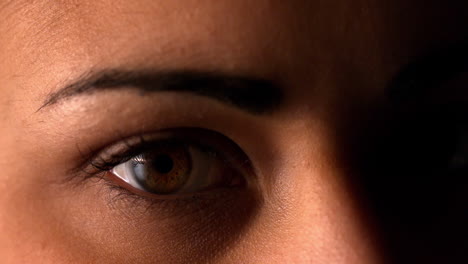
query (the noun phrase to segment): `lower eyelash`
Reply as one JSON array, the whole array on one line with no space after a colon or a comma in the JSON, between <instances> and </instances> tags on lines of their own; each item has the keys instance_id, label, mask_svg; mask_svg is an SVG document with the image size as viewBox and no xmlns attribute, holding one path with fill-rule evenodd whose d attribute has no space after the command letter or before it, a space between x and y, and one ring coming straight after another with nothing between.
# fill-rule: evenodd
<instances>
[{"instance_id":1,"label":"lower eyelash","mask_svg":"<svg viewBox=\"0 0 468 264\"><path fill-rule=\"evenodd\" d=\"M159 198L155 195L144 194L140 193L136 190L123 186L114 178L110 175L110 171L116 166L128 161L138 155L155 148L161 146L162 142L171 142L172 138L188 144L197 144L200 137L202 141L219 143L231 153L243 153L242 150L237 150L235 144L224 141L225 136L216 134L216 132L195 128L181 128L155 133L156 137L150 134L146 136L141 135L130 138L120 139L118 143L99 151L89 155L82 155L83 163L68 173L67 182L71 181L75 183L77 187L81 187L90 181L94 183L101 183L97 187L101 188L104 194L109 197L105 200L111 209L118 209L126 215L137 210L139 214L144 214L149 211L158 211L163 214L174 216L174 214L179 214L183 217L192 214L203 211L211 213L218 207L223 205L223 201L236 197L239 193L233 190L228 191L224 190L206 192L193 193L185 195L165 195ZM245 157L245 161L241 165L250 168L249 159ZM218 140L220 135L222 140Z\"/></svg>"},{"instance_id":2,"label":"lower eyelash","mask_svg":"<svg viewBox=\"0 0 468 264\"><path fill-rule=\"evenodd\" d=\"M216 206L216 204L223 204L226 199L226 195L219 194L193 194L181 197L175 197L171 199L164 198L164 199L153 198L137 194L121 186L114 182L105 175L106 172L95 176L100 182L103 181L105 190L109 196L108 202L108 206L114 209L125 210L139 208L139 214L145 214L152 210L157 210L161 212L173 214L181 213L184 216L186 216L208 210Z\"/></svg>"},{"instance_id":3,"label":"lower eyelash","mask_svg":"<svg viewBox=\"0 0 468 264\"><path fill-rule=\"evenodd\" d=\"M104 187L107 188L109 197L108 201L108 206L115 209L117 204L121 204L123 203L127 205L124 207L129 207L136 208L134 207L143 208L144 212L148 211L155 206L164 208L166 204L167 200L154 199L148 198L144 196L138 195L130 191L125 188L118 185L105 178L102 179L106 182L105 183Z\"/></svg>"}]
</instances>

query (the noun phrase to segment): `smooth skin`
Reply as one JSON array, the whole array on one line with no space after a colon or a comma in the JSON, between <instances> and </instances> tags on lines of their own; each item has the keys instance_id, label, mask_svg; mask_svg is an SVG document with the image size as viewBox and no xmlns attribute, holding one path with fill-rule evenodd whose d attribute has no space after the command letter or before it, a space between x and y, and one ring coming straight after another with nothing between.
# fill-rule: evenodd
<instances>
[{"instance_id":1,"label":"smooth skin","mask_svg":"<svg viewBox=\"0 0 468 264\"><path fill-rule=\"evenodd\" d=\"M401 68L415 58L440 47L463 41L467 36L468 10L467 4L442 1L328 0L324 1L236 0L199 1L107 0L51 1L0 0L0 263L339 263L356 264L392 262L395 253L388 247L384 233L354 178L343 155L348 137L359 124L358 120L385 100L387 84ZM135 200L117 198L102 180L64 181L83 161L83 154L104 148L126 137L179 127L196 127L218 132L236 143L249 158L255 170L254 188L196 204L160 203L149 207ZM284 100L272 113L253 114L209 98L176 92L152 93L144 96L129 89L102 91L74 97L40 109L49 95L84 74L114 68L129 70L216 72L272 80L283 88ZM414 247L414 259L427 260L438 249ZM450 255L450 251L440 251L439 260Z\"/></svg>"}]
</instances>

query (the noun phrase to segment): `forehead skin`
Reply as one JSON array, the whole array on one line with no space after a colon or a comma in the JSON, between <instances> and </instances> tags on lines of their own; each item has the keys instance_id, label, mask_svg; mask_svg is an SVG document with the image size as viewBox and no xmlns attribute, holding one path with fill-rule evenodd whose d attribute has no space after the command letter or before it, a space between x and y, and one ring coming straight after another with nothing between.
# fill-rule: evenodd
<instances>
[{"instance_id":1,"label":"forehead skin","mask_svg":"<svg viewBox=\"0 0 468 264\"><path fill-rule=\"evenodd\" d=\"M438 44L442 38L448 42L463 38L466 33L459 30L465 10L454 4L450 6L438 1L398 1L391 4L375 0L357 1L290 1L286 4L281 1L262 0L258 1L140 1L29 1L3 1L0 7L1 59L9 62L0 72L2 79L12 83L1 88L22 86L22 92L37 94L40 89L39 97L52 90L65 80L87 69L125 65L130 68L139 65L169 68L211 69L246 72L253 72L259 75L285 76L294 75L294 79L307 78L311 91L316 91L322 82L341 81L352 78L358 79L360 89L370 89L380 85L401 64L406 62L409 56L414 56ZM342 80L336 80L337 73L341 76Z\"/></svg>"},{"instance_id":2,"label":"forehead skin","mask_svg":"<svg viewBox=\"0 0 468 264\"><path fill-rule=\"evenodd\" d=\"M238 263L244 254L256 263L279 252L281 256L270 261L282 263L281 257L303 263L375 263L374 245L366 237L367 231L340 178L340 172L331 164L314 167L305 160L333 161L333 154L321 151L327 147L326 137L313 129L314 117L323 114L324 123L333 123L351 105L379 101L387 82L399 68L413 58L435 48L466 39L468 32L465 28L468 10L461 2L448 4L444 1L330 0L307 1L293 0L184 0L48 1L0 0L0 146L0 163L5 171L0 186L0 231L8 232L9 241L0 241L0 255L12 256L12 264L21 254L27 260L42 257L50 262L78 260L88 257L98 260L106 259L108 253L114 253L113 260L128 257L132 260L147 260L152 257L152 246L124 249L114 244L103 253L101 247L108 237L103 226L93 239L100 242L88 247L67 243L67 234L55 233L61 224L41 230L53 213L40 212L41 200L49 197L38 191L29 193L32 184L49 174L59 174L51 167L57 166L52 159L70 156L71 148L59 147L62 137L84 138L88 135L75 135L58 121L47 127L47 116L34 115L47 95L83 73L108 68L126 68L185 69L245 74L277 80L287 88L285 106L279 113L272 134L279 152L283 151L301 162L285 162L280 174L285 177L284 192L293 197L282 204L271 206L289 212L277 223L274 212L270 221L261 222L266 228L252 227L253 231L231 249L232 255L225 258L226 262ZM96 119L70 120L84 126L93 126L110 118L96 114ZM312 154L302 149L313 145L320 154ZM291 150L297 144L292 138L302 142L306 147ZM30 164L21 164L18 159L36 160ZM284 238L279 247L274 238ZM20 245L11 246L14 236ZM22 252L10 254L17 246ZM54 239L64 243L55 246Z\"/></svg>"}]
</instances>

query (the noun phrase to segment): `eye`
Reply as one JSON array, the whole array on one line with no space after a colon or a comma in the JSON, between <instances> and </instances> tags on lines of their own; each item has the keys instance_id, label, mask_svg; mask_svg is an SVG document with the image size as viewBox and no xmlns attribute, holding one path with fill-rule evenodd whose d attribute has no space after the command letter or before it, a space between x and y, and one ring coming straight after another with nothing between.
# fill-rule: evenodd
<instances>
[{"instance_id":1,"label":"eye","mask_svg":"<svg viewBox=\"0 0 468 264\"><path fill-rule=\"evenodd\" d=\"M119 180L129 185L130 189L134 189L157 195L193 194L221 188L232 188L244 186L246 182L248 160L244 153L231 141L217 133L200 130L196 131L184 132L178 131L165 131L146 138L138 143L143 150L110 169L109 173ZM135 148L130 145L129 150Z\"/></svg>"},{"instance_id":2,"label":"eye","mask_svg":"<svg viewBox=\"0 0 468 264\"><path fill-rule=\"evenodd\" d=\"M425 106L411 111L396 112L392 118L386 124L385 129L378 137L364 157L361 167L362 176L361 181L367 192L368 198L374 205L374 210L383 222L390 228L404 228L406 232L420 232L420 236L434 225L444 221L451 222L450 214L459 214L466 211L466 201L468 166L468 126L467 111L464 105Z\"/></svg>"},{"instance_id":3,"label":"eye","mask_svg":"<svg viewBox=\"0 0 468 264\"><path fill-rule=\"evenodd\" d=\"M465 125L460 126L457 134L455 151L451 158L449 162L449 168L455 173L459 172L466 173L468 170L468 124L463 124Z\"/></svg>"}]
</instances>

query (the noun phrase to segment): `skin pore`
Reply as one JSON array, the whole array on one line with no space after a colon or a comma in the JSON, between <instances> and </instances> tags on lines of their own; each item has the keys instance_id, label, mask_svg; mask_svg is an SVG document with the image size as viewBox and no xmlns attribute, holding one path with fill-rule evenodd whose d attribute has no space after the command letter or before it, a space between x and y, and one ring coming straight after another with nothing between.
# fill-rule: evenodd
<instances>
[{"instance_id":1,"label":"skin pore","mask_svg":"<svg viewBox=\"0 0 468 264\"><path fill-rule=\"evenodd\" d=\"M359 156L380 131L388 132L386 117L388 87L406 65L435 51L464 43L467 39L468 6L461 1L452 3L440 1L329 0L325 1L235 0L200 1L108 0L52 1L0 0L0 176L0 258L3 263L369 263L440 263L451 258L459 260L461 240L450 240L452 233L461 233L458 214L464 198L455 190L447 220L432 220L443 205L434 205L432 213L421 218L405 213L409 228L399 228L390 216L398 215L403 202L366 191L373 188L361 174L383 177L391 172L360 168L362 164L374 163ZM90 160L109 149L118 149L138 139L158 138L162 132L213 147L239 171L248 183L238 188L220 188L181 197L155 197L131 188L106 172L91 172ZM272 102L265 111L250 110L236 98L250 96L246 91L230 97L217 89L252 89L250 95L260 102L272 93ZM444 85L462 87L467 79L460 73ZM418 230L410 219L423 219L431 228ZM464 102L463 88L456 88L457 99ZM83 91L83 79L87 80L92 91ZM407 183L402 181L389 186L397 188ZM69 93L69 87L82 87ZM264 92L254 91L258 85Z\"/></svg>"}]
</instances>

